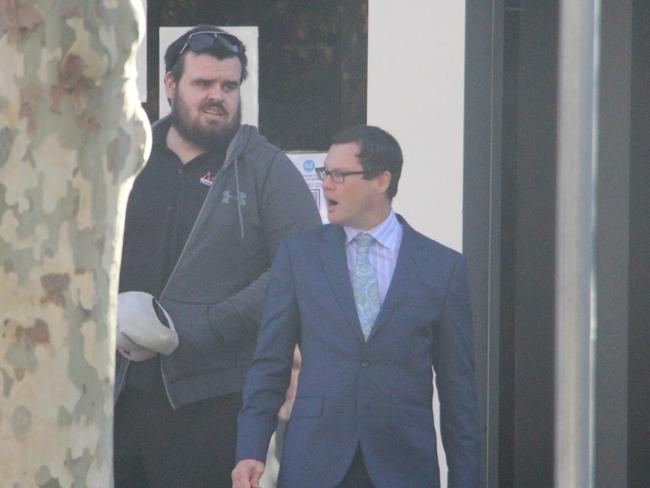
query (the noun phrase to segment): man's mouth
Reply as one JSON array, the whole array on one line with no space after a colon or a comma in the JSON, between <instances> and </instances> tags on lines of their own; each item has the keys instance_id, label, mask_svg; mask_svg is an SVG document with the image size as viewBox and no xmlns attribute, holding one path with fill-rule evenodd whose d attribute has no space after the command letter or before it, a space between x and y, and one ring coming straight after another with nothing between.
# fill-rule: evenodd
<instances>
[{"instance_id":1,"label":"man's mouth","mask_svg":"<svg viewBox=\"0 0 650 488\"><path fill-rule=\"evenodd\" d=\"M337 206L338 205L338 201L331 199L327 198L329 199L326 199L326 202L328 210L330 210Z\"/></svg>"},{"instance_id":2,"label":"man's mouth","mask_svg":"<svg viewBox=\"0 0 650 488\"><path fill-rule=\"evenodd\" d=\"M203 109L203 112L208 115L216 117L225 117L226 115L226 111L221 107L215 106L211 106Z\"/></svg>"}]
</instances>

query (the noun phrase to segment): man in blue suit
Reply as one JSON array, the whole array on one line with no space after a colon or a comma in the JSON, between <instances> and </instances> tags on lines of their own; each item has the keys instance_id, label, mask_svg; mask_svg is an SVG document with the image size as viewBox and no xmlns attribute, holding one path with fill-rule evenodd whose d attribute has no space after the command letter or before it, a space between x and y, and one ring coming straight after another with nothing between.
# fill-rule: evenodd
<instances>
[{"instance_id":1,"label":"man in blue suit","mask_svg":"<svg viewBox=\"0 0 650 488\"><path fill-rule=\"evenodd\" d=\"M438 487L440 483L432 407L433 365L440 401L442 439L449 468L447 485L451 488L478 488L481 438L474 373L473 336L465 262L460 254L414 231L403 218L392 211L391 202L396 193L402 165L402 152L395 138L377 127L360 126L336 134L320 174L331 224L283 242L272 267L264 315L253 364L248 376L239 421L237 460L232 476L234 488L258 487L267 448L290 377L294 346L298 344L303 355L295 402L286 430L278 486L286 488L391 488Z\"/></svg>"}]
</instances>

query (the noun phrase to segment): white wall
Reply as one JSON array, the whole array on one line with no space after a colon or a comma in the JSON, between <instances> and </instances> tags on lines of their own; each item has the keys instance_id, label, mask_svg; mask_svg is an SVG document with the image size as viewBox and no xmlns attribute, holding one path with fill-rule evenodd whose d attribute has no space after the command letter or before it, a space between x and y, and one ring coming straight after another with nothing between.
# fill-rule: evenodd
<instances>
[{"instance_id":1,"label":"white wall","mask_svg":"<svg viewBox=\"0 0 650 488\"><path fill-rule=\"evenodd\" d=\"M398 139L404 154L404 169L394 207L420 232L460 251L462 244L462 196L465 2L457 0L409 0L405 2L390 0L369 0L368 67L368 123L385 129Z\"/></svg>"},{"instance_id":2,"label":"white wall","mask_svg":"<svg viewBox=\"0 0 650 488\"><path fill-rule=\"evenodd\" d=\"M391 0L369 0L368 63L368 123L383 128L397 138L404 155L404 167L397 196L394 202L394 209L404 215L411 225L426 235L458 250L462 248L463 133L464 83L465 2L457 0L410 0L403 2ZM447 487L447 469L443 446L438 438L438 448L442 486ZM440 433L439 416L439 402L436 394L434 401L436 429Z\"/></svg>"}]
</instances>

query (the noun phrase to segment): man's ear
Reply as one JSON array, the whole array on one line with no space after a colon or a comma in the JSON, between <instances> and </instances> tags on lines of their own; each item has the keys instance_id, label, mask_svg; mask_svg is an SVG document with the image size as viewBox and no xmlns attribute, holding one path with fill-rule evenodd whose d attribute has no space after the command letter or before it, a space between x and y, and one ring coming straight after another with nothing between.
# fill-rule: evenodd
<instances>
[{"instance_id":1,"label":"man's ear","mask_svg":"<svg viewBox=\"0 0 650 488\"><path fill-rule=\"evenodd\" d=\"M382 193L386 192L390 184L392 176L389 171L385 170L375 177L378 190Z\"/></svg>"},{"instance_id":2,"label":"man's ear","mask_svg":"<svg viewBox=\"0 0 650 488\"><path fill-rule=\"evenodd\" d=\"M173 76L171 71L167 71L165 75L163 80L165 85L166 95L168 100L173 100L174 98L177 83Z\"/></svg>"}]
</instances>

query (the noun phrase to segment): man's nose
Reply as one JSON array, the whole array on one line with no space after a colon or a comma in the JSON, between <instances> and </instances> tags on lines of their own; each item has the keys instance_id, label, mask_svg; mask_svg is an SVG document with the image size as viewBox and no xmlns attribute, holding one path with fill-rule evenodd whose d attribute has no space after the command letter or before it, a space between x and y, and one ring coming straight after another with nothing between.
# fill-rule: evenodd
<instances>
[{"instance_id":1,"label":"man's nose","mask_svg":"<svg viewBox=\"0 0 650 488\"><path fill-rule=\"evenodd\" d=\"M209 99L216 100L223 100L223 96L224 92L220 85L216 83L212 85L211 84L208 94Z\"/></svg>"},{"instance_id":2,"label":"man's nose","mask_svg":"<svg viewBox=\"0 0 650 488\"><path fill-rule=\"evenodd\" d=\"M334 189L336 184L334 183L333 179L329 176L325 176L323 180L322 181L322 186L323 190L325 190L330 191Z\"/></svg>"}]
</instances>

